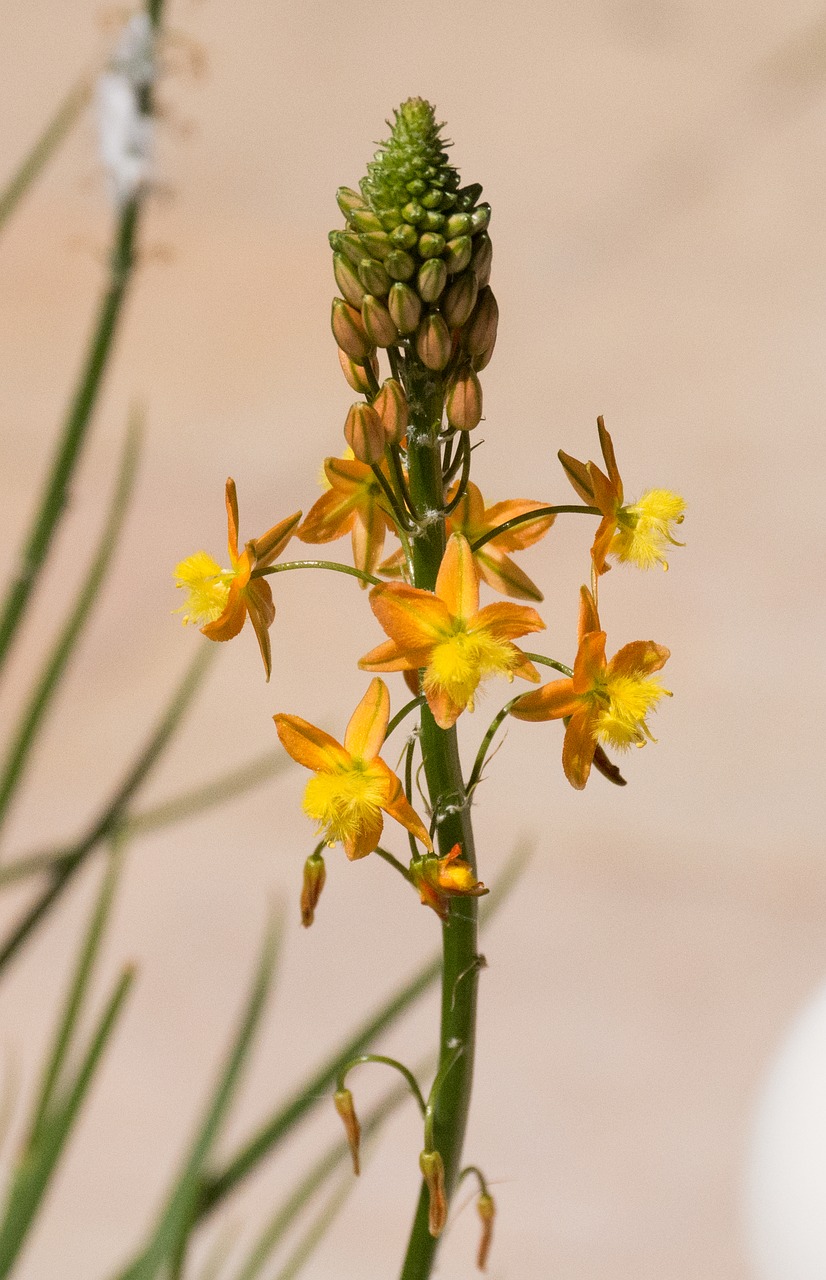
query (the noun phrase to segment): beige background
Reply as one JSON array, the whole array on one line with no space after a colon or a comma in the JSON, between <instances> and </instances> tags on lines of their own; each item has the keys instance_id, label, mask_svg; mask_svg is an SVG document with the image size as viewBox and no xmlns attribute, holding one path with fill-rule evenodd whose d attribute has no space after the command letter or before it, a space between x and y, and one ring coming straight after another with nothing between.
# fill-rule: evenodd
<instances>
[{"instance_id":1,"label":"beige background","mask_svg":"<svg viewBox=\"0 0 826 1280\"><path fill-rule=\"evenodd\" d=\"M486 937L478 1079L467 1151L494 1179L500 1214L490 1276L592 1280L746 1280L738 1205L752 1106L781 1029L826 971L826 872L817 835L822 812L822 529L826 25L815 0L584 0L580 3L318 4L171 4L175 30L157 194L143 238L145 256L49 579L39 594L0 711L8 723L100 527L131 399L145 399L149 425L140 483L115 571L38 750L8 833L7 856L76 832L115 782L201 639L172 616L171 566L192 549L223 553L222 482L235 475L246 535L315 500L319 458L338 449L348 398L327 325L333 281L325 233L340 222L332 191L358 180L392 106L413 92L436 102L466 181L481 180L493 205L494 285L503 314L496 357L484 375L486 418L474 474L487 495L569 500L555 450L593 456L596 413L606 414L630 494L655 484L679 488L689 501L686 540L667 577L615 570L604 585L602 612L613 646L648 635L673 648L667 683L677 696L658 715L659 744L629 758L623 793L596 778L581 796L562 779L559 726L514 726L477 804L482 870L491 882L519 837L538 845L530 880ZM435 945L437 921L410 901L378 859L350 867L336 853L316 928L304 934L294 918L301 863L311 843L296 769L243 802L134 847L100 977L101 990L126 956L139 961L140 981L20 1272L21 1279L104 1277L142 1236L203 1102L248 980L270 899L287 897L291 922L277 992L227 1140L239 1139L319 1054ZM1 571L9 573L101 289L108 220L90 123L84 124L5 234L0 251L0 426L3 443ZM157 800L275 745L271 713L290 709L339 732L364 685L353 663L379 637L349 579L279 578L273 684L265 688L250 634L222 651L205 693L149 790ZM2 170L8 172L74 76L106 48L96 2L2 7ZM395 1273L417 1182L418 1125L407 1110L371 1161L344 1216L307 1271L308 1280L384 1280ZM30 1088L99 869L96 864L22 956L0 993L2 1049ZM590 529L571 520L522 561L546 589L547 652L569 658ZM230 1207L223 1221L254 1227L337 1122L330 1109ZM469 1208L448 1232L440 1275L470 1278L477 1223ZM412 1061L432 1044L436 1007L428 1004L385 1041ZM470 751L499 702L493 690L464 731ZM204 49L209 70L196 82L183 69L187 41ZM376 1088L378 1070L357 1081L360 1099Z\"/></svg>"}]
</instances>

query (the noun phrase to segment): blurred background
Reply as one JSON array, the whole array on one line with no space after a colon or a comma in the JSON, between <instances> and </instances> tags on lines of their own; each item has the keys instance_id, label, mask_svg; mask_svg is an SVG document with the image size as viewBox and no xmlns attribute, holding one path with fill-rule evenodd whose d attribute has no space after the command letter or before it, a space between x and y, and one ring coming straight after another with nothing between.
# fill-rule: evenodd
<instances>
[{"instance_id":1,"label":"blurred background","mask_svg":"<svg viewBox=\"0 0 826 1280\"><path fill-rule=\"evenodd\" d=\"M146 404L147 434L135 502L104 598L42 738L7 832L6 857L74 836L116 783L202 639L174 616L173 565L197 548L224 557L223 481L236 478L244 537L315 501L321 457L339 452L349 400L329 329L336 186L357 185L394 105L416 93L436 103L465 182L481 181L492 206L493 284L502 312L473 472L486 497L571 501L555 451L595 457L597 413L613 434L628 495L663 486L682 492L690 509L667 576L616 567L600 593L610 649L649 636L672 649L655 745L628 757L624 791L595 776L580 795L562 777L560 726L513 725L479 792L476 819L483 879L492 884L517 842L536 846L530 873L485 936L478 1075L466 1156L485 1167L500 1208L490 1276L588 1280L743 1280L769 1273L742 1221L754 1110L775 1049L800 1006L826 978L826 874L822 846L823 488L826 14L813 0L631 0L393 5L170 0L157 189L142 234L142 261L58 548L15 654L0 713L9 724L104 516L131 403ZM414 904L378 858L349 866L337 850L313 930L300 929L296 898L313 831L301 811L302 771L289 768L250 797L132 846L101 973L135 958L140 980L19 1272L20 1279L104 1277L140 1242L200 1112L236 1016L272 900L286 899L290 926L274 999L226 1139L236 1143L317 1058L438 944L437 918ZM102 289L110 220L91 117L80 126L6 230L0 252L1 579L10 575ZM380 637L351 580L290 573L275 580L274 679L265 687L251 633L220 649L207 686L146 794L157 801L276 746L271 714L290 710L339 734L365 685L354 663ZM110 47L99 3L3 6L0 171L10 173L74 79ZM394 1120L307 1276L383 1280L396 1272L418 1184L419 1127L412 1106ZM91 864L0 989L0 1043L26 1093L42 1055L101 868ZM592 528L572 518L520 561L546 592L547 652L570 662ZM331 1106L227 1208L223 1224L258 1224L309 1153L339 1131ZM384 1049L415 1061L434 1044L436 1005L429 1000L385 1038ZM471 1205L448 1231L439 1274L470 1278L477 1226ZM494 687L461 727L470 752L500 703ZM376 1087L375 1069L354 1082L359 1099ZM12 919L21 899L5 895L0 916Z\"/></svg>"}]
</instances>

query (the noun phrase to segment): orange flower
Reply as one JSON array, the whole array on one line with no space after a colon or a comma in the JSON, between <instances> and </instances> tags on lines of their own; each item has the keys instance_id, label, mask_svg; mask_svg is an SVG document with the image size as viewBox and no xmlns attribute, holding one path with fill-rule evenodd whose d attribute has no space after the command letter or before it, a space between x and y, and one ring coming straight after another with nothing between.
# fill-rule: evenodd
<instances>
[{"instance_id":1,"label":"orange flower","mask_svg":"<svg viewBox=\"0 0 826 1280\"><path fill-rule=\"evenodd\" d=\"M498 602L479 609L479 587L477 574L468 540L457 532L449 539L433 593L398 582L374 588L370 597L371 607L390 640L368 653L358 664L364 669L374 671L411 671L424 668L423 689L436 723L445 730L453 726L464 708L473 709L474 696L481 681L492 674L504 674L510 681L516 675L538 683L540 676L528 658L511 642L513 638L544 629L544 623L533 608Z\"/></svg>"},{"instance_id":2,"label":"orange flower","mask_svg":"<svg viewBox=\"0 0 826 1280\"><path fill-rule=\"evenodd\" d=\"M534 544L548 532L556 517L551 515L528 521L489 541L473 555L480 578L500 594L540 602L543 598L541 591L507 553L522 550ZM518 516L547 505L534 500L506 500L487 508L479 488L472 482L468 482L466 491L455 510L446 518L447 533L461 533L472 544L491 530ZM398 551L380 566L380 572L396 577L402 572L404 563L402 552ZM456 491L455 485L447 497L452 498Z\"/></svg>"},{"instance_id":3,"label":"orange flower","mask_svg":"<svg viewBox=\"0 0 826 1280\"><path fill-rule=\"evenodd\" d=\"M666 490L648 490L636 503L624 505L623 485L617 466L612 442L601 415L597 421L601 450L607 469L607 475L591 460L586 465L560 450L558 455L572 485L587 504L596 506L602 514L591 551L595 572L602 575L612 567L606 563L606 555L611 554L621 561L631 562L642 568L648 568L660 562L666 570L668 566L663 554L667 544L678 546L670 526L682 523L686 504L679 495Z\"/></svg>"},{"instance_id":4,"label":"orange flower","mask_svg":"<svg viewBox=\"0 0 826 1280\"><path fill-rule=\"evenodd\" d=\"M671 694L650 677L664 665L670 655L668 649L651 641L637 641L624 646L608 663L605 656L606 633L600 629L596 607L590 591L582 586L579 625L579 645L572 678L553 681L519 699L510 714L519 719L537 721L564 718L568 719L563 748L563 769L568 780L575 789L582 789L587 781L599 741L622 749L653 740L645 720L661 697Z\"/></svg>"},{"instance_id":5,"label":"orange flower","mask_svg":"<svg viewBox=\"0 0 826 1280\"><path fill-rule=\"evenodd\" d=\"M477 880L470 865L461 858L461 847L457 842L446 856L440 859L433 855L413 860L410 869L414 884L420 893L421 902L431 907L444 921L448 916L450 898L458 896L480 896L490 892L483 883Z\"/></svg>"},{"instance_id":6,"label":"orange flower","mask_svg":"<svg viewBox=\"0 0 826 1280\"><path fill-rule=\"evenodd\" d=\"M430 850L432 845L427 829L406 799L400 780L378 755L384 740L390 713L389 693L383 681L375 678L349 721L342 745L322 730L295 716L277 713L274 718L280 741L292 758L314 772L305 790L304 808L331 845L341 840L348 858L352 860L365 856L377 848L383 829L382 811L398 821Z\"/></svg>"},{"instance_id":7,"label":"orange flower","mask_svg":"<svg viewBox=\"0 0 826 1280\"><path fill-rule=\"evenodd\" d=\"M188 591L188 598L179 611L184 613L183 623L197 623L205 636L216 641L227 641L240 633L248 614L256 634L268 681L271 674L271 651L269 629L276 614L269 584L265 579L252 577L253 571L271 565L288 543L301 517L299 511L272 528L260 538L247 542L242 553L238 548L238 507L235 483L231 477L226 483L225 495L228 525L228 547L231 569L225 570L205 552L198 552L178 564L175 569L176 585Z\"/></svg>"},{"instance_id":8,"label":"orange flower","mask_svg":"<svg viewBox=\"0 0 826 1280\"><path fill-rule=\"evenodd\" d=\"M373 575L382 555L386 531L395 527L382 502L383 492L370 466L353 458L332 458L325 459L324 472L329 488L313 506L296 534L302 541L313 544L330 542L351 532L355 568ZM368 584L361 582L362 589Z\"/></svg>"}]
</instances>

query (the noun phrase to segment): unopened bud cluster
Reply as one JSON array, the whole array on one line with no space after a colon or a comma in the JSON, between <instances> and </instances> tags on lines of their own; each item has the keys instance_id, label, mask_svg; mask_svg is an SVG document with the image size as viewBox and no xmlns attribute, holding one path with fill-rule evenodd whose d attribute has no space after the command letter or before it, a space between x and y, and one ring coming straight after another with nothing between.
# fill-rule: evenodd
<instances>
[{"instance_id":1,"label":"unopened bud cluster","mask_svg":"<svg viewBox=\"0 0 826 1280\"><path fill-rule=\"evenodd\" d=\"M372 399L378 392L376 348L402 348L429 371L445 375L446 411L449 426L461 430L472 430L482 417L482 392L477 373L490 362L496 338L498 308L489 284L492 250L489 234L490 205L479 202L481 185L461 186L458 172L449 162L431 104L414 97L397 109L389 140L380 147L357 191L343 186L336 195L346 222L345 229L330 232L335 279L342 296L333 301L332 323L344 374L351 387ZM376 424L351 424L346 435L357 457L373 463L379 437ZM363 456L349 437L368 442Z\"/></svg>"}]
</instances>

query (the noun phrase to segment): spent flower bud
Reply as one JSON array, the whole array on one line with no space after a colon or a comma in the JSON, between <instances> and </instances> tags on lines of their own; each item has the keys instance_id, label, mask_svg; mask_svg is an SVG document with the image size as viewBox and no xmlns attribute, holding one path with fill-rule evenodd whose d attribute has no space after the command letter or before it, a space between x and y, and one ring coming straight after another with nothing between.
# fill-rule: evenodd
<instances>
[{"instance_id":1,"label":"spent flower bud","mask_svg":"<svg viewBox=\"0 0 826 1280\"><path fill-rule=\"evenodd\" d=\"M302 924L306 929L314 923L314 914L326 880L326 868L323 856L319 853L314 853L308 857L304 865L303 882L300 903Z\"/></svg>"},{"instance_id":2,"label":"spent flower bud","mask_svg":"<svg viewBox=\"0 0 826 1280\"><path fill-rule=\"evenodd\" d=\"M350 408L344 425L344 434L356 460L371 465L380 461L385 451L386 441L384 426L377 412L369 405L363 402L356 402Z\"/></svg>"},{"instance_id":3,"label":"spent flower bud","mask_svg":"<svg viewBox=\"0 0 826 1280\"><path fill-rule=\"evenodd\" d=\"M495 1202L487 1191L480 1193L477 1203L477 1210L482 1223L482 1231L477 1256L477 1266L480 1271L485 1271L493 1234L493 1224L495 1216Z\"/></svg>"},{"instance_id":4,"label":"spent flower bud","mask_svg":"<svg viewBox=\"0 0 826 1280\"><path fill-rule=\"evenodd\" d=\"M334 1105L343 1122L346 1136L350 1148L354 1173L357 1177L360 1173L360 1144L361 1128L355 1110L352 1095L349 1089L345 1088L336 1091L334 1095Z\"/></svg>"},{"instance_id":5,"label":"spent flower bud","mask_svg":"<svg viewBox=\"0 0 826 1280\"><path fill-rule=\"evenodd\" d=\"M428 1226L431 1237L437 1238L442 1234L447 1220L448 1207L445 1189L444 1166L440 1152L424 1150L420 1155L419 1165L429 1193L429 1211Z\"/></svg>"},{"instance_id":6,"label":"spent flower bud","mask_svg":"<svg viewBox=\"0 0 826 1280\"><path fill-rule=\"evenodd\" d=\"M333 333L339 347L352 359L358 363L362 363L374 353L375 345L368 336L359 312L339 298L334 298L332 305L331 325Z\"/></svg>"}]
</instances>

